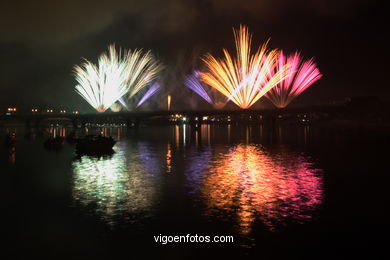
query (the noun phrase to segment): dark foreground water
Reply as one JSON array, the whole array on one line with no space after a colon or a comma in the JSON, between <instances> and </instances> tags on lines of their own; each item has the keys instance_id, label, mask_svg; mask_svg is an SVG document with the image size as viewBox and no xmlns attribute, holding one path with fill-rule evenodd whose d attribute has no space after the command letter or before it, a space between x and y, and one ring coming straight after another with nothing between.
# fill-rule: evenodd
<instances>
[{"instance_id":1,"label":"dark foreground water","mask_svg":"<svg viewBox=\"0 0 390 260\"><path fill-rule=\"evenodd\" d=\"M323 258L349 258L353 255L366 253L372 256L385 248L388 232L389 165L388 136L377 136L356 130L352 133L317 129L306 126L286 126L270 129L260 126L203 126L196 129L186 125L181 126L149 127L132 130L118 128L88 129L88 133L101 131L118 139L114 155L100 158L75 156L74 146L68 144L59 152L45 150L42 143L49 134L67 135L72 129L48 129L25 136L28 131L21 128L2 128L1 138L8 131L15 131L18 137L16 147L0 149L0 200L2 220L3 251L15 255L78 259L128 259L154 257L161 259L186 259L239 257L246 256L260 259ZM233 236L234 243L155 243L155 236L188 236ZM85 134L85 130L78 130L79 135Z\"/></svg>"}]
</instances>

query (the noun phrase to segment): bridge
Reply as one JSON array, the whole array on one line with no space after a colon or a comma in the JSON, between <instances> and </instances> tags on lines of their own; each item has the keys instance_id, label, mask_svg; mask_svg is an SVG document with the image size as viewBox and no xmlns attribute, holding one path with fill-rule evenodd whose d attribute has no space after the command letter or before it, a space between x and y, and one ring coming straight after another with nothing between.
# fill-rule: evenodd
<instances>
[{"instance_id":1,"label":"bridge","mask_svg":"<svg viewBox=\"0 0 390 260\"><path fill-rule=\"evenodd\" d=\"M79 114L51 113L35 113L21 114L17 113L6 115L7 114L0 115L0 124L11 120L20 122L24 122L28 126L38 126L44 123L70 123L74 126L83 126L89 123L93 124L100 123L123 123L129 126L137 126L142 123L158 122L163 123L176 122L201 123L245 121L258 121L273 122L278 119L295 118L302 116L309 118L322 118L331 116L344 110L346 106L314 106L308 107L281 109L245 110L181 110L163 111L159 110L153 111L130 111L97 113Z\"/></svg>"}]
</instances>

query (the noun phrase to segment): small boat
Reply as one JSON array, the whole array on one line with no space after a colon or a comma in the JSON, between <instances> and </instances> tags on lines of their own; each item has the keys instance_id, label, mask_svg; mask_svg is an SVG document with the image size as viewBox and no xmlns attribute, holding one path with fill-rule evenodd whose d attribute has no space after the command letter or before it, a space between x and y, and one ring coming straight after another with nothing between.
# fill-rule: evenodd
<instances>
[{"instance_id":1,"label":"small boat","mask_svg":"<svg viewBox=\"0 0 390 260\"><path fill-rule=\"evenodd\" d=\"M97 155L111 154L115 151L112 149L116 142L112 137L104 137L100 135L88 135L83 138L77 140L76 143L76 151L78 154Z\"/></svg>"},{"instance_id":2,"label":"small boat","mask_svg":"<svg viewBox=\"0 0 390 260\"><path fill-rule=\"evenodd\" d=\"M56 136L58 137L49 137L44 143L44 147L49 150L59 150L63 148L64 144L64 138L62 137Z\"/></svg>"}]
</instances>

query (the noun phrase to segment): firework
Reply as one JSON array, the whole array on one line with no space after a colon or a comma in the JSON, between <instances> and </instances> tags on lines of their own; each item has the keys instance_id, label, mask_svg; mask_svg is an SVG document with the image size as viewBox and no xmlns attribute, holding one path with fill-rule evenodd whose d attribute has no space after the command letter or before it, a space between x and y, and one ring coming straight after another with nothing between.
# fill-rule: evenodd
<instances>
[{"instance_id":1,"label":"firework","mask_svg":"<svg viewBox=\"0 0 390 260\"><path fill-rule=\"evenodd\" d=\"M222 95L215 89L203 84L201 81L200 77L201 73L198 71L193 71L195 72L191 75L190 75L185 78L185 86L193 91L197 94L203 99L217 109L220 109L224 107L226 103L226 97L224 100L223 95Z\"/></svg>"},{"instance_id":2,"label":"firework","mask_svg":"<svg viewBox=\"0 0 390 260\"><path fill-rule=\"evenodd\" d=\"M287 64L284 70L273 73L278 52L277 50L267 51L267 43L263 44L253 55L251 51L251 35L245 26L240 26L238 31L234 29L234 34L237 52L237 58L231 56L228 51L224 49L224 59L218 60L209 53L203 60L209 72L200 73L202 81L214 88L227 97L227 101L231 100L241 108L246 109L250 107L272 88L287 76L289 70Z\"/></svg>"},{"instance_id":3,"label":"firework","mask_svg":"<svg viewBox=\"0 0 390 260\"><path fill-rule=\"evenodd\" d=\"M153 58L150 51L144 54L141 50L117 52L113 44L108 49L108 53L103 54L99 57L98 66L86 60L81 66L76 65L75 68L76 79L78 83L76 87L76 92L80 94L87 102L99 112L103 112L119 99L127 93L129 93L129 98L136 94L139 90L148 85L148 83L154 79L160 68Z\"/></svg>"},{"instance_id":4,"label":"firework","mask_svg":"<svg viewBox=\"0 0 390 260\"><path fill-rule=\"evenodd\" d=\"M289 76L282 81L276 86L268 92L267 91L266 97L272 101L277 108L283 108L287 106L291 101L299 95L305 90L322 77L322 75L316 66L313 59L308 60L303 62L301 57L299 53L297 52L294 54L287 57L281 51L278 57L277 64L275 71L282 71L285 69L285 65L289 63L291 70Z\"/></svg>"},{"instance_id":5,"label":"firework","mask_svg":"<svg viewBox=\"0 0 390 260\"><path fill-rule=\"evenodd\" d=\"M122 97L118 99L118 101L121 105L121 106L127 110L129 110L129 109L126 103L123 98L124 97Z\"/></svg>"},{"instance_id":6,"label":"firework","mask_svg":"<svg viewBox=\"0 0 390 260\"><path fill-rule=\"evenodd\" d=\"M212 101L209 95L202 84L199 80L199 72L195 71L192 75L186 77L185 79L185 83L186 87L187 87L193 91L210 104L212 104Z\"/></svg>"},{"instance_id":7,"label":"firework","mask_svg":"<svg viewBox=\"0 0 390 260\"><path fill-rule=\"evenodd\" d=\"M132 73L128 83L130 87L129 96L128 94L128 99L132 98L132 97L145 87L149 86L156 78L159 72L161 71L162 67L154 58L151 52L149 50L144 56L141 52L137 53L137 57L134 57L134 62L130 63L129 69Z\"/></svg>"},{"instance_id":8,"label":"firework","mask_svg":"<svg viewBox=\"0 0 390 260\"><path fill-rule=\"evenodd\" d=\"M153 95L160 89L160 85L157 83L156 83L152 85L148 90L142 97L138 103L137 106L138 107L140 106Z\"/></svg>"},{"instance_id":9,"label":"firework","mask_svg":"<svg viewBox=\"0 0 390 260\"><path fill-rule=\"evenodd\" d=\"M111 111L116 112L120 112L122 108L121 104L117 102L113 103L110 107Z\"/></svg>"}]
</instances>

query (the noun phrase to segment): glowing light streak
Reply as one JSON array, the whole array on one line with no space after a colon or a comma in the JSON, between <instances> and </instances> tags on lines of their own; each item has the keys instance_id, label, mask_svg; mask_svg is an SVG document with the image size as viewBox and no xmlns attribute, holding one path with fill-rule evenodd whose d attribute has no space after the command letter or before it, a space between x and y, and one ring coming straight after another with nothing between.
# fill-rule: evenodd
<instances>
[{"instance_id":1,"label":"glowing light streak","mask_svg":"<svg viewBox=\"0 0 390 260\"><path fill-rule=\"evenodd\" d=\"M124 108L127 110L129 110L127 105L125 101L124 102L123 98L119 98L121 99L118 99L118 101L122 106Z\"/></svg>"},{"instance_id":2,"label":"glowing light streak","mask_svg":"<svg viewBox=\"0 0 390 260\"><path fill-rule=\"evenodd\" d=\"M152 96L160 89L160 85L157 83L156 83L152 85L148 90L142 97L138 103L137 106L138 107L140 106Z\"/></svg>"},{"instance_id":3,"label":"glowing light streak","mask_svg":"<svg viewBox=\"0 0 390 260\"><path fill-rule=\"evenodd\" d=\"M199 72L197 72L195 71L193 75L187 76L185 79L185 83L186 87L192 90L207 102L210 104L212 104L213 103L210 97L204 87L200 81L199 76Z\"/></svg>"}]
</instances>

